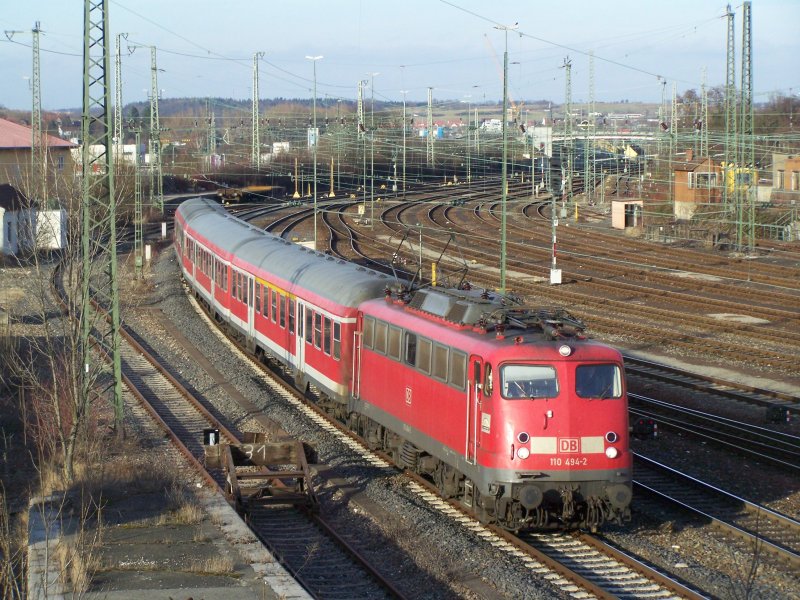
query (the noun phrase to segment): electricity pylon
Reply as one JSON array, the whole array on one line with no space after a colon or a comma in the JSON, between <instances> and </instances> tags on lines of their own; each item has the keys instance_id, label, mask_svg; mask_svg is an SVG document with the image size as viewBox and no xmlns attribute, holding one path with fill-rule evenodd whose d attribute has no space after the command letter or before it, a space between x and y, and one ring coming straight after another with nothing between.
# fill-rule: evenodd
<instances>
[{"instance_id":1,"label":"electricity pylon","mask_svg":"<svg viewBox=\"0 0 800 600\"><path fill-rule=\"evenodd\" d=\"M84 407L95 394L98 367L92 368L96 354L92 340L93 334L100 337L100 345L111 357L113 377L112 384L116 431L122 435L123 420L122 387L120 348L120 321L116 247L116 214L114 176L114 162L111 158L113 135L110 108L108 21L108 0L85 0L84 5L82 145L82 196L81 215L82 269L81 274L82 306L81 340L83 361L81 391ZM110 313L110 321L95 312L93 300Z\"/></svg>"},{"instance_id":2,"label":"electricity pylon","mask_svg":"<svg viewBox=\"0 0 800 600\"><path fill-rule=\"evenodd\" d=\"M151 79L150 112L149 148L150 166L150 201L151 207L156 207L163 215L163 177L161 159L161 150L159 108L158 72L156 58L156 47L151 45Z\"/></svg>"}]
</instances>

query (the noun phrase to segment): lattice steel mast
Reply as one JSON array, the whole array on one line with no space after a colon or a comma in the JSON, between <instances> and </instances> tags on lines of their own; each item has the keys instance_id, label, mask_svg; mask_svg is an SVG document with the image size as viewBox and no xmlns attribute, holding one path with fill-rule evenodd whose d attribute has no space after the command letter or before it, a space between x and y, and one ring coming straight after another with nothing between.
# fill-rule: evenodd
<instances>
[{"instance_id":1,"label":"lattice steel mast","mask_svg":"<svg viewBox=\"0 0 800 600\"><path fill-rule=\"evenodd\" d=\"M115 143L115 151L114 158L121 161L123 154L122 150L124 142L123 120L122 81L121 42L123 38L127 38L127 34L123 33L116 36L115 59L115 83L114 87L115 93L114 116L114 127L113 132Z\"/></svg>"},{"instance_id":2,"label":"lattice steel mast","mask_svg":"<svg viewBox=\"0 0 800 600\"><path fill-rule=\"evenodd\" d=\"M566 207L572 196L573 159L572 102L571 61L567 56L562 66L565 70L565 94L564 117L564 136L562 150L562 210Z\"/></svg>"},{"instance_id":3,"label":"lattice steel mast","mask_svg":"<svg viewBox=\"0 0 800 600\"><path fill-rule=\"evenodd\" d=\"M113 378L112 383L116 430L121 435L123 425L120 344L120 323L116 247L116 213L114 179L114 162L110 156L113 146L113 135L110 110L111 100L109 84L108 0L85 0L84 5L83 81L82 139L82 201L81 210L82 232L82 269L81 273L82 303L81 339L83 362L81 391L85 407L92 396L98 367L92 368L96 354L91 341L93 329L100 338L101 346L111 355ZM96 313L90 301L95 301L110 312L110 321Z\"/></svg>"},{"instance_id":4,"label":"lattice steel mast","mask_svg":"<svg viewBox=\"0 0 800 600\"><path fill-rule=\"evenodd\" d=\"M163 177L161 161L161 144L160 135L161 131L159 115L159 106L158 72L156 58L156 47L151 45L151 79L150 112L149 148L150 166L150 206L156 208L163 214Z\"/></svg>"},{"instance_id":5,"label":"lattice steel mast","mask_svg":"<svg viewBox=\"0 0 800 600\"><path fill-rule=\"evenodd\" d=\"M260 170L260 160L261 156L260 143L259 99L259 69L258 60L264 56L264 52L256 52L253 56L253 75L252 118L251 155L251 164L256 170Z\"/></svg>"},{"instance_id":6,"label":"lattice steel mast","mask_svg":"<svg viewBox=\"0 0 800 600\"><path fill-rule=\"evenodd\" d=\"M727 5L726 79L725 92L725 140L723 176L723 202L727 207L732 200L730 196L728 182L728 173L737 159L736 142L736 110L735 63L734 14L730 5ZM730 177L735 177L735 169Z\"/></svg>"},{"instance_id":7,"label":"lattice steel mast","mask_svg":"<svg viewBox=\"0 0 800 600\"><path fill-rule=\"evenodd\" d=\"M31 183L32 187L31 194L33 198L41 202L49 203L47 189L47 145L43 137L41 107L41 83L40 60L40 22L37 21L32 31L33 42L32 75L31 80L32 100L31 123L32 136L31 155Z\"/></svg>"},{"instance_id":8,"label":"lattice steel mast","mask_svg":"<svg viewBox=\"0 0 800 600\"><path fill-rule=\"evenodd\" d=\"M748 239L748 248L751 252L754 248L755 228L755 203L756 183L754 135L754 127L752 73L752 41L751 2L747 0L743 3L741 99L740 104L741 118L739 156L736 180L737 216L737 245L741 250L745 234Z\"/></svg>"},{"instance_id":9,"label":"lattice steel mast","mask_svg":"<svg viewBox=\"0 0 800 600\"><path fill-rule=\"evenodd\" d=\"M432 168L434 164L433 122L432 105L432 87L428 87L427 98L427 138L426 143L427 157L427 167Z\"/></svg>"}]
</instances>

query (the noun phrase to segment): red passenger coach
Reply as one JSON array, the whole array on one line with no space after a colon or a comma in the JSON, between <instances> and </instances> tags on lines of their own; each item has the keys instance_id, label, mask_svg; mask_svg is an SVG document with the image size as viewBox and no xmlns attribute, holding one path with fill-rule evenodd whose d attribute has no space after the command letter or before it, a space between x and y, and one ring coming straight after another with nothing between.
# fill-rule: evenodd
<instances>
[{"instance_id":1,"label":"red passenger coach","mask_svg":"<svg viewBox=\"0 0 800 600\"><path fill-rule=\"evenodd\" d=\"M210 200L196 199L183 203L176 213L176 244L184 277L215 317L240 334L253 352L273 357L292 370L298 388L317 387L321 406L376 447L391 453L400 465L432 478L445 497L454 497L473 507L481 518L513 530L528 528L595 526L609 520L619 522L628 516L631 497L631 456L628 446L628 416L622 357L615 349L583 338L582 324L562 310L534 309L487 291L434 288L411 290L406 282L286 242L234 218Z\"/></svg>"}]
</instances>

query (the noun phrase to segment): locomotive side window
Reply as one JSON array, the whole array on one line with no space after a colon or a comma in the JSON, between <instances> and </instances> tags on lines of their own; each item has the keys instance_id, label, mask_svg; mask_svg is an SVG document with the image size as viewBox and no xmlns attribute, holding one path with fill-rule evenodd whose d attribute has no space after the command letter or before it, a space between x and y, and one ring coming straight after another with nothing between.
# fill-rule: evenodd
<instances>
[{"instance_id":1,"label":"locomotive side window","mask_svg":"<svg viewBox=\"0 0 800 600\"><path fill-rule=\"evenodd\" d=\"M406 342L405 347L405 362L412 366L416 364L417 336L414 334L407 332L405 338Z\"/></svg>"},{"instance_id":2,"label":"locomotive side window","mask_svg":"<svg viewBox=\"0 0 800 600\"><path fill-rule=\"evenodd\" d=\"M389 326L388 351L388 355L392 358L399 361L401 358L402 334L402 330L393 326Z\"/></svg>"},{"instance_id":3,"label":"locomotive side window","mask_svg":"<svg viewBox=\"0 0 800 600\"><path fill-rule=\"evenodd\" d=\"M622 397L622 379L621 372L618 366L613 364L598 364L594 365L579 365L576 369L575 386L576 394L583 398L616 399Z\"/></svg>"},{"instance_id":4,"label":"locomotive side window","mask_svg":"<svg viewBox=\"0 0 800 600\"><path fill-rule=\"evenodd\" d=\"M435 378L443 381L447 381L448 367L448 360L449 348L439 344L435 344L433 358L433 369L432 373Z\"/></svg>"},{"instance_id":5,"label":"locomotive side window","mask_svg":"<svg viewBox=\"0 0 800 600\"><path fill-rule=\"evenodd\" d=\"M307 344L312 344L313 328L313 311L306 307L305 326L305 340Z\"/></svg>"},{"instance_id":6,"label":"locomotive side window","mask_svg":"<svg viewBox=\"0 0 800 600\"><path fill-rule=\"evenodd\" d=\"M261 310L261 298L262 290L260 282L256 282L255 287L255 312L260 314Z\"/></svg>"},{"instance_id":7,"label":"locomotive side window","mask_svg":"<svg viewBox=\"0 0 800 600\"><path fill-rule=\"evenodd\" d=\"M363 322L363 346L367 348L372 348L374 335L374 319L370 317L364 317Z\"/></svg>"},{"instance_id":8,"label":"locomotive side window","mask_svg":"<svg viewBox=\"0 0 800 600\"><path fill-rule=\"evenodd\" d=\"M333 355L334 359L339 360L341 355L341 324L337 322L333 322Z\"/></svg>"},{"instance_id":9,"label":"locomotive side window","mask_svg":"<svg viewBox=\"0 0 800 600\"><path fill-rule=\"evenodd\" d=\"M319 313L315 313L314 318L314 346L319 349L322 345L322 318Z\"/></svg>"},{"instance_id":10,"label":"locomotive side window","mask_svg":"<svg viewBox=\"0 0 800 600\"><path fill-rule=\"evenodd\" d=\"M492 364L486 363L484 371L484 376L483 391L485 396L491 396L493 389L493 373Z\"/></svg>"},{"instance_id":11,"label":"locomotive side window","mask_svg":"<svg viewBox=\"0 0 800 600\"><path fill-rule=\"evenodd\" d=\"M326 355L331 355L331 319L327 317L324 318L323 343L323 350Z\"/></svg>"},{"instance_id":12,"label":"locomotive side window","mask_svg":"<svg viewBox=\"0 0 800 600\"><path fill-rule=\"evenodd\" d=\"M384 354L386 353L387 345L387 335L388 325L386 322L376 321L373 348L375 351Z\"/></svg>"},{"instance_id":13,"label":"locomotive side window","mask_svg":"<svg viewBox=\"0 0 800 600\"><path fill-rule=\"evenodd\" d=\"M432 342L421 337L418 342L417 351L417 360L416 364L417 368L429 375L431 368L431 364Z\"/></svg>"},{"instance_id":14,"label":"locomotive side window","mask_svg":"<svg viewBox=\"0 0 800 600\"><path fill-rule=\"evenodd\" d=\"M461 390L465 389L466 375L467 355L464 353L453 349L450 354L450 365L448 377L449 384Z\"/></svg>"},{"instance_id":15,"label":"locomotive side window","mask_svg":"<svg viewBox=\"0 0 800 600\"><path fill-rule=\"evenodd\" d=\"M559 395L558 382L555 367L548 365L506 365L501 368L501 379L502 397L510 399L530 399L553 398Z\"/></svg>"}]
</instances>

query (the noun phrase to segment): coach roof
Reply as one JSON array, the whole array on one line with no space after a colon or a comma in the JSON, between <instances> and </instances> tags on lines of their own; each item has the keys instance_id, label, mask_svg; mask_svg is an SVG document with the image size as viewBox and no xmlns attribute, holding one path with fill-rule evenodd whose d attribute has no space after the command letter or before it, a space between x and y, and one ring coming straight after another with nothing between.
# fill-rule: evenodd
<instances>
[{"instance_id":1,"label":"coach roof","mask_svg":"<svg viewBox=\"0 0 800 600\"><path fill-rule=\"evenodd\" d=\"M365 300L383 296L385 288L392 283L392 279L388 276L352 263L326 255L287 241L248 224L232 216L215 202L204 197L185 201L178 210L192 230L215 245L223 252L235 255L237 259L269 273L286 282L292 292L296 286L342 306L355 307Z\"/></svg>"}]
</instances>

